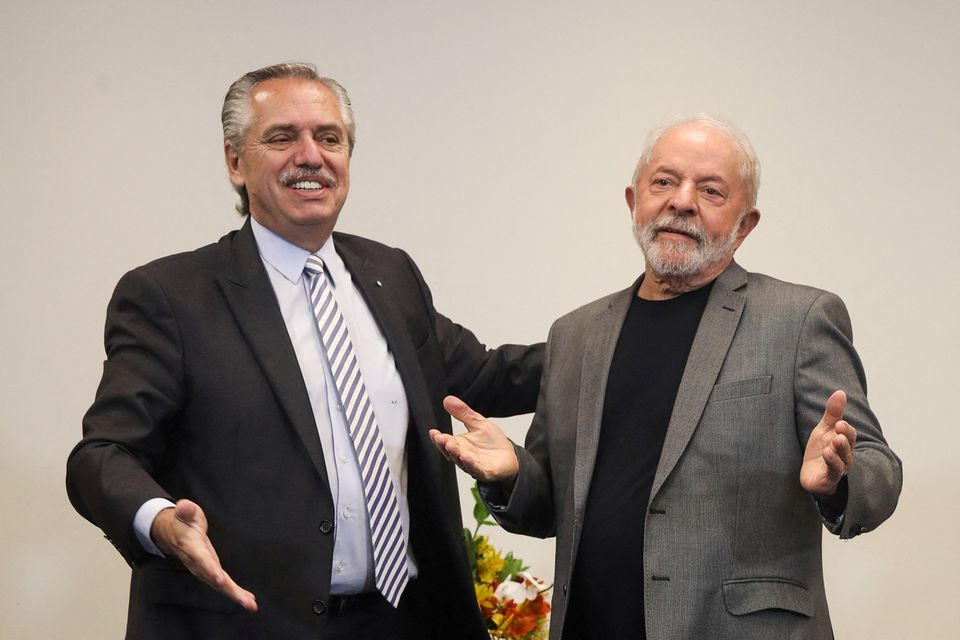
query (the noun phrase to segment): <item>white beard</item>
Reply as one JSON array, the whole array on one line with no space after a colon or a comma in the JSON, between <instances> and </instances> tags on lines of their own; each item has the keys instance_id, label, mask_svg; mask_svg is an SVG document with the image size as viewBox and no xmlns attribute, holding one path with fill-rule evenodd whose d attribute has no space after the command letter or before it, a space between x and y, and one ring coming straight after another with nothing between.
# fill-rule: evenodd
<instances>
[{"instance_id":1,"label":"white beard","mask_svg":"<svg viewBox=\"0 0 960 640\"><path fill-rule=\"evenodd\" d=\"M742 215L726 238L710 238L699 225L686 218L668 215L663 215L644 225L634 222L633 227L634 236L642 250L648 264L654 273L660 276L672 279L684 279L698 276L704 273L711 267L728 259L734 252L737 237L743 217ZM697 239L697 245L691 246L689 242L667 240L658 237L658 232L666 228L670 228L682 231Z\"/></svg>"}]
</instances>

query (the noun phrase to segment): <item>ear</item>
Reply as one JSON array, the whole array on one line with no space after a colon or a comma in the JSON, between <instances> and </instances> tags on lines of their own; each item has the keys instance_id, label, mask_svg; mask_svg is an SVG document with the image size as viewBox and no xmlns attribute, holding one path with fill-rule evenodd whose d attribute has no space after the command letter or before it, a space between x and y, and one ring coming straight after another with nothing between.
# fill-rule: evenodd
<instances>
[{"instance_id":1,"label":"ear","mask_svg":"<svg viewBox=\"0 0 960 640\"><path fill-rule=\"evenodd\" d=\"M737 236L736 246L738 247L759 223L761 216L760 212L757 208L753 208L747 212L741 221L739 230Z\"/></svg>"},{"instance_id":2,"label":"ear","mask_svg":"<svg viewBox=\"0 0 960 640\"><path fill-rule=\"evenodd\" d=\"M245 179L239 165L240 160L240 156L230 142L224 142L224 154L230 180L234 187L239 189L245 185Z\"/></svg>"},{"instance_id":3,"label":"ear","mask_svg":"<svg viewBox=\"0 0 960 640\"><path fill-rule=\"evenodd\" d=\"M632 217L636 201L636 189L634 185L628 185L625 189L625 197L631 217Z\"/></svg>"}]
</instances>

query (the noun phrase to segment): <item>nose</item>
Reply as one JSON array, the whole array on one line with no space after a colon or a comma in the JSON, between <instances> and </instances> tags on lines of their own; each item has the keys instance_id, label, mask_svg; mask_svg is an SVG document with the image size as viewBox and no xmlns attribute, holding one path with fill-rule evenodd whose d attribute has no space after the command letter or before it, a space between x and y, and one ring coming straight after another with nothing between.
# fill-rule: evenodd
<instances>
[{"instance_id":1,"label":"nose","mask_svg":"<svg viewBox=\"0 0 960 640\"><path fill-rule=\"evenodd\" d=\"M672 195L670 203L671 207L677 215L691 216L696 214L697 208L697 190L696 185L688 181L683 181L678 186Z\"/></svg>"},{"instance_id":2,"label":"nose","mask_svg":"<svg viewBox=\"0 0 960 640\"><path fill-rule=\"evenodd\" d=\"M307 166L313 168L318 168L323 165L323 156L318 142L311 136L300 136L294 149L293 161L298 166Z\"/></svg>"}]
</instances>

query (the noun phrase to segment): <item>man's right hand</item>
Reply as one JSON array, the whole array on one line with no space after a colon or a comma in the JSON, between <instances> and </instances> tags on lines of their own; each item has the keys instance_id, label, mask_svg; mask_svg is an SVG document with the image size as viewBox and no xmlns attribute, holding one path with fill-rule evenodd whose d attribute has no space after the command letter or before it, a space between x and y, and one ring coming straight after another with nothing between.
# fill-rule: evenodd
<instances>
[{"instance_id":1,"label":"man's right hand","mask_svg":"<svg viewBox=\"0 0 960 640\"><path fill-rule=\"evenodd\" d=\"M152 523L150 534L157 547L166 554L174 554L195 577L236 602L249 611L257 611L256 599L254 595L238 586L222 567L217 554L207 534L207 520L200 506L190 500L180 499L174 508L168 508L159 512Z\"/></svg>"},{"instance_id":2,"label":"man's right hand","mask_svg":"<svg viewBox=\"0 0 960 640\"><path fill-rule=\"evenodd\" d=\"M457 435L445 434L435 429L430 430L431 439L444 456L474 478L484 482L499 482L506 487L512 487L519 470L519 463L513 445L498 426L470 408L466 403L454 396L447 396L443 402L444 408L455 418L463 423L467 430L465 434Z\"/></svg>"}]
</instances>

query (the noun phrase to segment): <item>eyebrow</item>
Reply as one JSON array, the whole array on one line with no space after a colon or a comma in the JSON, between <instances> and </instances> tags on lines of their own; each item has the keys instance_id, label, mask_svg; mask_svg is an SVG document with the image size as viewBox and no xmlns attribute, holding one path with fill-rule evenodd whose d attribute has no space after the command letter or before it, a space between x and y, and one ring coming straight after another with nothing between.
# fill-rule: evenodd
<instances>
[{"instance_id":1,"label":"eyebrow","mask_svg":"<svg viewBox=\"0 0 960 640\"><path fill-rule=\"evenodd\" d=\"M699 184L711 182L716 182L728 186L731 184L721 176L714 174L710 174L708 175L697 178L696 182ZM660 165L654 169L653 174L664 173L676 177L680 177L680 172L667 166Z\"/></svg>"},{"instance_id":2,"label":"eyebrow","mask_svg":"<svg viewBox=\"0 0 960 640\"><path fill-rule=\"evenodd\" d=\"M265 137L278 133L294 133L299 129L295 125L287 123L280 123L268 127L261 135ZM337 124L324 124L316 127L311 130L315 133L320 132L334 132L341 136L345 136L345 130Z\"/></svg>"},{"instance_id":3,"label":"eyebrow","mask_svg":"<svg viewBox=\"0 0 960 640\"><path fill-rule=\"evenodd\" d=\"M273 125L264 130L262 134L263 136L267 136L275 133L282 132L293 132L295 128L291 125L287 124L280 124L276 125Z\"/></svg>"}]
</instances>

